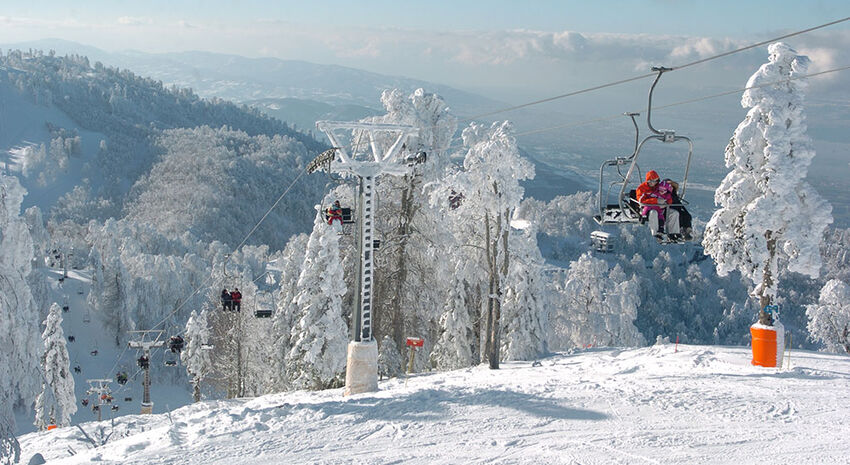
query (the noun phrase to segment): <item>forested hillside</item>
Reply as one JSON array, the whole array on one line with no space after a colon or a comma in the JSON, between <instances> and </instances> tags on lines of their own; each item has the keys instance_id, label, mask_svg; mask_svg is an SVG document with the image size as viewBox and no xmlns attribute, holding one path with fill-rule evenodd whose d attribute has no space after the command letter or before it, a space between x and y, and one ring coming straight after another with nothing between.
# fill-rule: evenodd
<instances>
[{"instance_id":1,"label":"forested hillside","mask_svg":"<svg viewBox=\"0 0 850 465\"><path fill-rule=\"evenodd\" d=\"M304 164L308 153L322 151L323 145L306 135L293 130L283 123L246 106L219 99L201 99L191 89L163 86L162 82L138 76L129 70L105 67L99 62L92 64L83 56L58 56L38 51L25 52L13 50L0 57L0 85L14 90L36 106L56 108L69 117L77 127L65 128L55 121L42 121L49 133L48 141L9 140L10 146L23 145L25 151L23 163L30 163L23 173L25 178L41 177L39 188L56 183L59 171L66 173L75 160L85 160L85 166L80 170L78 187L59 202L49 216L58 221L71 219L78 223L93 219L119 218L124 215L126 203L142 194L143 189L137 189L128 197L131 186L144 177L169 149L161 144L161 133L171 129L204 126L238 131L249 137L281 138L292 141L276 148L277 163L295 169ZM246 186L255 181L268 184L275 180L260 179L252 172L237 173L231 168L225 171ZM83 130L99 135L100 141L86 140ZM238 155L246 155L251 144L246 142L246 146L238 150ZM309 218L300 223L303 230L309 224ZM85 147L96 147L92 153L85 153ZM250 202L250 198L239 198L242 203ZM172 145L177 143L173 135L169 140Z\"/></svg>"}]
</instances>

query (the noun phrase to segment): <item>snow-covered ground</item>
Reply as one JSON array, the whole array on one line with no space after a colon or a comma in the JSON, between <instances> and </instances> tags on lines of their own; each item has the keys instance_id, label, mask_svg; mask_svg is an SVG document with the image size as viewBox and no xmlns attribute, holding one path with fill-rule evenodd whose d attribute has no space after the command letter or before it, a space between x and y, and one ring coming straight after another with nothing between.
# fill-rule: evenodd
<instances>
[{"instance_id":1,"label":"snow-covered ground","mask_svg":"<svg viewBox=\"0 0 850 465\"><path fill-rule=\"evenodd\" d=\"M418 374L408 379L383 380L379 392L343 398L341 389L268 395L261 398L202 402L165 414L121 417L113 422L85 423L80 426L95 440L112 433L107 444L94 449L76 426L20 436L24 463L39 452L51 463L77 464L98 463L147 464L409 463L612 463L616 464L787 463L846 464L850 459L850 357L794 350L784 370L751 366L748 347L688 346L666 344L632 350L594 349L568 354L557 354L537 362L504 363L499 371L483 366L451 372Z\"/></svg>"}]
</instances>

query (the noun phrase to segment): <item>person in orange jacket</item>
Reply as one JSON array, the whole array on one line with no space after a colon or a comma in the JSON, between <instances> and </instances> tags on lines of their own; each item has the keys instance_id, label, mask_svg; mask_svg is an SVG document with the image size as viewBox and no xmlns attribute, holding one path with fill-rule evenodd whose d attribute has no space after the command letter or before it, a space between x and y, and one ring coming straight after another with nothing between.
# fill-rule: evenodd
<instances>
[{"instance_id":1,"label":"person in orange jacket","mask_svg":"<svg viewBox=\"0 0 850 465\"><path fill-rule=\"evenodd\" d=\"M663 240L663 235L659 229L659 218L664 222L664 231L671 240L677 241L680 237L679 214L677 210L667 207L670 203L670 194L659 188L660 181L660 177L656 171L651 170L646 173L646 181L637 188L636 196L638 201L641 205L643 213L647 216L651 233L659 242Z\"/></svg>"}]
</instances>

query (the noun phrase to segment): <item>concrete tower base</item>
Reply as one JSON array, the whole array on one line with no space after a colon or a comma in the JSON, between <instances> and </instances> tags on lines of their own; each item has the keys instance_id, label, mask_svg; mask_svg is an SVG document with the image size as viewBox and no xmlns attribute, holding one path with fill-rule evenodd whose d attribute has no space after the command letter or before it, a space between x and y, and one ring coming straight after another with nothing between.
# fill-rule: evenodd
<instances>
[{"instance_id":1,"label":"concrete tower base","mask_svg":"<svg viewBox=\"0 0 850 465\"><path fill-rule=\"evenodd\" d=\"M347 396L367 392L374 392L378 390L377 379L377 363L378 353L376 340L366 342L358 342L354 341L350 342L348 346L346 378L344 395Z\"/></svg>"}]
</instances>

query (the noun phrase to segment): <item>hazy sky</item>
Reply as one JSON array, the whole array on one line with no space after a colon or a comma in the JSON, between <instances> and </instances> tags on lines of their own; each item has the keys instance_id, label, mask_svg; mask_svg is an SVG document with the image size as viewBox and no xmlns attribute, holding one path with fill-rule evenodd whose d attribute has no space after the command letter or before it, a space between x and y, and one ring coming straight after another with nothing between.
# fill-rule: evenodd
<instances>
[{"instance_id":1,"label":"hazy sky","mask_svg":"<svg viewBox=\"0 0 850 465\"><path fill-rule=\"evenodd\" d=\"M675 65L850 15L848 1L723 0L705 1L661 0L627 1L443 1L361 1L159 0L125 1L121 0L35 1L5 0L0 8L0 44L50 38L75 41L110 51L132 49L150 52L201 50L257 57L274 57L340 65L439 82L509 101L546 96L563 90L645 72L651 64ZM850 21L788 42L814 59L814 71L850 63ZM725 78L740 84L753 70L753 63L764 63L765 50L724 61L699 73L710 88ZM726 74L743 63L741 76Z\"/></svg>"}]
</instances>

